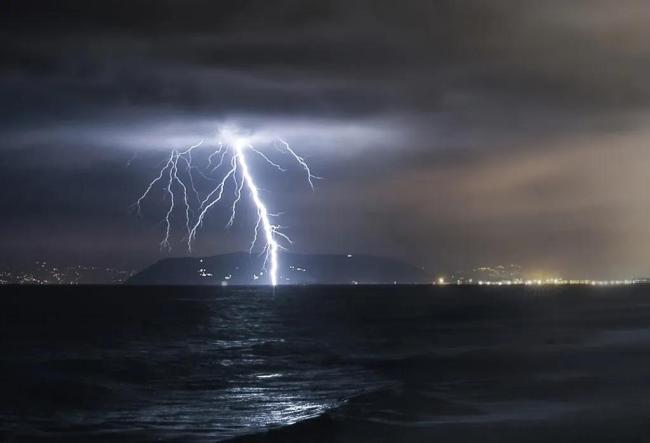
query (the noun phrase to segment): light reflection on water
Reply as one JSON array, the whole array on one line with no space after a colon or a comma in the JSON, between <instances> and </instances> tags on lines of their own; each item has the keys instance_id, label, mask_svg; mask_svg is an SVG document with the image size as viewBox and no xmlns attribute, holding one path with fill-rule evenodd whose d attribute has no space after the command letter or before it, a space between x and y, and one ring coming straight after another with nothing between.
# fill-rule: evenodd
<instances>
[{"instance_id":1,"label":"light reflection on water","mask_svg":"<svg viewBox=\"0 0 650 443\"><path fill-rule=\"evenodd\" d=\"M85 332L85 336L45 343L37 337L36 344L17 349L13 361L23 360L24 366L39 368L38 377L26 381L37 385L67 390L73 399L70 405L56 406L56 416L46 409L34 413L28 418L0 414L0 425L7 422L12 430L59 436L68 435L143 434L143 440L173 438L183 434L185 441L217 441L278 426L284 426L317 416L352 397L372 390L382 385L381 379L360 366L348 362L334 328L332 334L315 331L313 321L304 322L291 304L265 294L242 290L213 297L175 297L154 301L171 305L160 319L161 313L152 314L148 306L136 306L131 314L133 324L122 321ZM97 307L108 317L119 302Z\"/></svg>"},{"instance_id":2,"label":"light reflection on water","mask_svg":"<svg viewBox=\"0 0 650 443\"><path fill-rule=\"evenodd\" d=\"M574 428L576 415L599 432L602 417L616 417L627 430L630 416L639 418L635 436L647 428L650 355L645 350L649 342L647 288L612 289L606 294L573 287L543 298L522 288L492 290L459 288L284 288L275 294L256 289L218 290L211 288L99 288L58 289L0 297L0 323L0 430L17 441L47 440L87 442L98 436L100 441L216 441L308 419L345 403L330 417L338 429L348 424L383 433L389 423L396 441L405 440L412 428L411 441L423 441L421 431L433 436L425 441L447 441L436 432L452 423L456 433L478 426L515 430L534 423L564 432ZM322 437L323 420L307 425ZM526 441L529 432L513 441ZM476 438L458 438L453 441L471 441ZM584 428L575 429L582 438ZM376 426L356 426L360 422Z\"/></svg>"}]
</instances>

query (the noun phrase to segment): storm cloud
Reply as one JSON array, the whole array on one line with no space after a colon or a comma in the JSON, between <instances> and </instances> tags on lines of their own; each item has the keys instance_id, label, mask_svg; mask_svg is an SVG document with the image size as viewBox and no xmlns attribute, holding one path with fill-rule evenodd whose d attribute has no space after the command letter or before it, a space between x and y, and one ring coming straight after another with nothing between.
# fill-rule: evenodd
<instances>
[{"instance_id":1,"label":"storm cloud","mask_svg":"<svg viewBox=\"0 0 650 443\"><path fill-rule=\"evenodd\" d=\"M51 258L141 266L166 254L158 251L159 224L154 204L141 220L128 211L169 150L214 136L217 125L230 121L248 130L280 133L310 160L315 171L324 178L313 192L300 188L297 176L279 177L269 174L271 207L283 211L298 252L362 252L396 256L439 272L511 262L568 276L634 276L650 274L650 231L647 169L650 164L648 121L650 106L650 4L641 0L574 0L538 2L530 0L354 1L127 1L96 2L72 1L5 1L0 19L0 162L1 252L3 260ZM245 249L247 227L224 232L218 212L203 234L196 255ZM181 243L171 254L184 254Z\"/></svg>"}]
</instances>

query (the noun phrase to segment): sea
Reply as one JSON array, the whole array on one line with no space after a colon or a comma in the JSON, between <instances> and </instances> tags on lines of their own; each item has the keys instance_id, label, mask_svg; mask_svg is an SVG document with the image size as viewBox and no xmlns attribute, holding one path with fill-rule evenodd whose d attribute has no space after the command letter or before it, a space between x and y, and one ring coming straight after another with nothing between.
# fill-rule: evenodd
<instances>
[{"instance_id":1,"label":"sea","mask_svg":"<svg viewBox=\"0 0 650 443\"><path fill-rule=\"evenodd\" d=\"M393 286L201 287L55 286L0 286L0 441L13 442L512 442L650 442L650 286L609 287L549 286L541 287Z\"/></svg>"}]
</instances>

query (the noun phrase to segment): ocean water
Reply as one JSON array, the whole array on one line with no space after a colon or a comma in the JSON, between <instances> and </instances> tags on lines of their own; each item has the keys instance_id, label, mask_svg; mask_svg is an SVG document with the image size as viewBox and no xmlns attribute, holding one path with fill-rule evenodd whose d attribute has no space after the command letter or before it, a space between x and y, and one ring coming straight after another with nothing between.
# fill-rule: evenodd
<instances>
[{"instance_id":1,"label":"ocean water","mask_svg":"<svg viewBox=\"0 0 650 443\"><path fill-rule=\"evenodd\" d=\"M104 287L1 287L0 292L0 441L122 442L139 441L359 441L650 441L650 305L650 288L643 286L616 288L489 288L406 286L245 288L169 287Z\"/></svg>"}]
</instances>

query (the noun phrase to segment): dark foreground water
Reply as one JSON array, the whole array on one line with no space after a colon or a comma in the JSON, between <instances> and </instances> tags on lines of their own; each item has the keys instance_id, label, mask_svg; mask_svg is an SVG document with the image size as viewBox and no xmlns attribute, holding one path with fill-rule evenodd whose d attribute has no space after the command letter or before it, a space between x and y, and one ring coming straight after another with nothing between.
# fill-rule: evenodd
<instances>
[{"instance_id":1,"label":"dark foreground water","mask_svg":"<svg viewBox=\"0 0 650 443\"><path fill-rule=\"evenodd\" d=\"M231 439L247 442L421 442L521 442L650 441L650 287L639 286L623 288L563 288L307 287L278 289L275 294L266 289L80 287L0 287L0 441L122 442L129 441L217 441Z\"/></svg>"}]
</instances>

